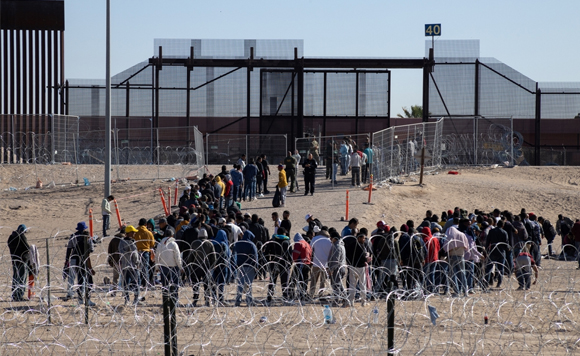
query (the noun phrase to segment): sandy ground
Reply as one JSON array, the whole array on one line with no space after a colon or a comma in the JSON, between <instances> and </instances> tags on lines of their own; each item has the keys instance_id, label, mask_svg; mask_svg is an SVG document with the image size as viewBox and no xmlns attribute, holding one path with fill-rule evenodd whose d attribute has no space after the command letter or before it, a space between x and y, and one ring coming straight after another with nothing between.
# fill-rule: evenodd
<instances>
[{"instance_id":1,"label":"sandy ground","mask_svg":"<svg viewBox=\"0 0 580 356\"><path fill-rule=\"evenodd\" d=\"M97 246L95 256L97 291L94 297L97 306L89 311L89 325L84 325L84 310L70 301L52 300L52 325L47 325L46 305L37 297L47 294L46 246L49 242L52 297L62 297L64 285L61 277L66 241L78 221L87 220L89 207L95 210L95 232L100 235L100 204L103 193L103 185L76 186L66 183L51 189L35 189L0 192L0 240L5 241L18 224L23 223L30 227L29 240L39 247L43 267L37 285L37 296L27 303L10 303L11 267L6 245L2 246L0 267L0 323L3 332L0 341L1 354L163 354L163 326L160 291L147 291L145 307L122 307L122 298L111 294L103 283L103 277L112 275L106 261L106 242ZM433 295L417 301L396 301L395 345L401 354L452 355L542 354L557 355L580 353L580 274L574 262L543 260L539 283L528 292L516 291L517 283L513 276L503 287L488 294L477 293L467 299ZM367 205L368 192L350 187L349 177L339 177L339 184L332 188L319 168L316 192L312 197L289 193L286 208L291 212L292 234L304 226L306 213L312 213L326 225L342 229L346 224L340 220L345 214L345 190L350 189L350 217L359 217L362 226L372 230L379 219L398 227L410 218L419 224L427 208L436 213L459 206L470 211L477 209L490 211L496 208L518 212L523 207L556 223L558 213L580 219L580 169L569 167L531 167L497 168L481 167L459 170L460 175L448 175L446 171L433 171L424 177L424 186L418 186L418 176L405 177L406 183L399 185L382 185L372 194L373 205ZM322 306L318 304L286 307L278 303L271 307L239 308L178 308L178 345L185 355L276 354L348 355L387 354L386 301L380 300L363 307L334 309L336 324L322 325ZM113 193L118 199L121 214L126 223L134 224L142 217L151 218L163 213L157 187L167 189L172 183L160 180L124 180L113 185ZM261 215L271 228L270 213L284 210L271 208L271 195L254 202L242 203L242 210ZM13 184L20 177L35 182L35 166L2 166L2 183L9 176ZM125 176L156 176L156 167L124 167ZM43 181L70 182L71 171L60 169ZM254 295L259 299L265 297L266 281L257 281L254 287ZM428 305L436 307L440 316L435 327L429 322ZM191 298L190 286L180 292L180 303L187 304ZM100 167L92 166L79 168L98 176ZM379 311L379 324L372 323L371 312L376 307ZM235 296L234 285L227 287L228 300ZM169 172L165 172L179 177L183 167L174 167L175 172ZM489 316L489 325L483 323L484 315ZM557 237L554 250L561 251ZM114 217L110 225L118 226ZM209 167L214 173L219 167Z\"/></svg>"}]
</instances>

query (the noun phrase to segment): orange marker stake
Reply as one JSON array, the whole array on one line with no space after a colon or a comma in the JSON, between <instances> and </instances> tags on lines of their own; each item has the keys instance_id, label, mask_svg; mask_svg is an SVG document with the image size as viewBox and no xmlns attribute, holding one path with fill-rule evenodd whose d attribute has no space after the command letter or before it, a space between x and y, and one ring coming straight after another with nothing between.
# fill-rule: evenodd
<instances>
[{"instance_id":1,"label":"orange marker stake","mask_svg":"<svg viewBox=\"0 0 580 356\"><path fill-rule=\"evenodd\" d=\"M121 228L122 224L122 222L117 202L115 198L114 202L115 210L116 210L116 214L118 222L119 228Z\"/></svg>"},{"instance_id":2,"label":"orange marker stake","mask_svg":"<svg viewBox=\"0 0 580 356\"><path fill-rule=\"evenodd\" d=\"M169 213L165 199L163 191L160 187L159 189L160 195L164 211L167 217L168 215L169 217Z\"/></svg>"},{"instance_id":3,"label":"orange marker stake","mask_svg":"<svg viewBox=\"0 0 580 356\"><path fill-rule=\"evenodd\" d=\"M368 204L371 204L371 200L373 187L373 176L374 175L370 174L370 180L369 191L368 200Z\"/></svg>"},{"instance_id":4,"label":"orange marker stake","mask_svg":"<svg viewBox=\"0 0 580 356\"><path fill-rule=\"evenodd\" d=\"M350 191L346 190L346 208L345 221L348 221L349 219L349 192Z\"/></svg>"},{"instance_id":5,"label":"orange marker stake","mask_svg":"<svg viewBox=\"0 0 580 356\"><path fill-rule=\"evenodd\" d=\"M89 229L90 237L92 237L94 236L93 221L93 214L92 209L89 209Z\"/></svg>"},{"instance_id":6,"label":"orange marker stake","mask_svg":"<svg viewBox=\"0 0 580 356\"><path fill-rule=\"evenodd\" d=\"M173 206L177 206L178 187L178 181L176 181L174 193L174 197Z\"/></svg>"}]
</instances>

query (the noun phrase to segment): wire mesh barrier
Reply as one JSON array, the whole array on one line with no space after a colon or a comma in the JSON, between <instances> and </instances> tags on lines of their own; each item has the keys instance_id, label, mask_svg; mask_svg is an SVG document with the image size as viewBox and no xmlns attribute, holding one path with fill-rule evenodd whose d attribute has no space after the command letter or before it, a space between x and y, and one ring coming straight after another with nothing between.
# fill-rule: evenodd
<instances>
[{"instance_id":1,"label":"wire mesh barrier","mask_svg":"<svg viewBox=\"0 0 580 356\"><path fill-rule=\"evenodd\" d=\"M388 354L431 354L452 355L475 354L576 354L579 348L580 318L578 311L578 281L571 272L576 262L545 260L537 283L523 289L514 275L505 273L501 288L494 287L494 268L500 274L504 266L499 264L487 272L486 261L476 263L471 282L473 287L465 296L456 295L461 288L452 264L444 259L427 266L424 272L420 267L403 265L398 273L386 265L372 263L357 288L354 278L349 286L345 276L341 282L346 291L340 291L325 270L320 276L326 283L307 292L313 276L300 280L305 265L270 262L262 264L256 277L254 268L232 267L235 277L223 279L224 292L221 300L215 270L226 271L231 265L210 255L202 263L190 262L183 266L189 277L181 280L175 312L176 346L179 354L189 355L208 354L298 354L302 353L383 355ZM129 355L162 353L165 347L161 296L163 289L158 282L140 288L139 292L121 277L115 277L107 253L109 238L95 245L87 270L72 266L65 270L66 248L72 231L53 232L49 238L39 237L48 234L32 227L27 239L37 247L38 264L32 266L33 277L29 280L27 270L12 293L12 263L6 244L1 247L0 295L2 340L0 350L5 355L33 355L54 352L73 355L122 354ZM394 301L394 348L388 349L388 296ZM153 268L144 274L149 282L160 278ZM358 273L358 268L343 266L342 271L351 276ZM243 287L238 287L241 276L253 282ZM9 235L13 229L5 226L0 229L2 236ZM24 301L13 301L11 293L19 298L22 292ZM84 303L86 284L90 303ZM77 277L86 273L88 284ZM150 265L151 260L147 257L141 261ZM353 307L343 306L354 299Z\"/></svg>"},{"instance_id":2,"label":"wire mesh barrier","mask_svg":"<svg viewBox=\"0 0 580 356\"><path fill-rule=\"evenodd\" d=\"M442 133L444 121L442 118L436 122L407 125L393 127L374 133L372 138L374 155L373 162L374 167L372 168L374 176L377 181L384 181L398 176L404 174L409 174L417 171L420 167L421 156L423 148L425 148L425 158L424 165L427 167L436 167L441 165L441 161L443 148L443 141Z\"/></svg>"},{"instance_id":3,"label":"wire mesh barrier","mask_svg":"<svg viewBox=\"0 0 580 356\"><path fill-rule=\"evenodd\" d=\"M242 155L246 155L246 164L250 158L255 158L262 154L266 154L270 163L275 163L282 162L287 153L287 135L263 135L257 134L253 135L225 134L211 134L207 133L205 138L206 150L206 160L207 164L215 164L230 165L235 163Z\"/></svg>"},{"instance_id":4,"label":"wire mesh barrier","mask_svg":"<svg viewBox=\"0 0 580 356\"><path fill-rule=\"evenodd\" d=\"M3 164L35 164L34 175L23 168L1 166L3 171L1 184L7 189L13 188L18 189L36 186L39 179L45 184L52 183L56 185L85 184L92 182L104 182L103 166L105 158L104 145L106 131L96 131L80 132L72 130L59 130L57 134L49 133L40 135L33 132L21 133L5 133L0 136L0 153L4 159ZM205 166L205 149L202 135L196 127L174 127L176 128L138 129L113 129L112 134L112 178L118 181L132 179L158 179L192 177L201 173L201 169Z\"/></svg>"},{"instance_id":5,"label":"wire mesh barrier","mask_svg":"<svg viewBox=\"0 0 580 356\"><path fill-rule=\"evenodd\" d=\"M522 147L524 142L521 134L513 131L513 120L509 118L470 117L458 118L444 118L442 136L442 155L441 160L443 165L481 165L500 164L507 165L521 164L526 160L523 154Z\"/></svg>"}]
</instances>

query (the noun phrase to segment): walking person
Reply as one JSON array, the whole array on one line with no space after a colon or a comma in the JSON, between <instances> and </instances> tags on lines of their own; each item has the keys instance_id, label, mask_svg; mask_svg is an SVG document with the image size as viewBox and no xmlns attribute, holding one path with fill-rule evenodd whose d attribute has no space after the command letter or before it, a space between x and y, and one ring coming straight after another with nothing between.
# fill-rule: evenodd
<instances>
[{"instance_id":1,"label":"walking person","mask_svg":"<svg viewBox=\"0 0 580 356\"><path fill-rule=\"evenodd\" d=\"M10 236L7 242L11 256L13 273L12 284L12 300L16 302L26 300L24 294L29 273L30 251L30 247L25 234L27 231L27 227L22 223Z\"/></svg>"},{"instance_id":2,"label":"walking person","mask_svg":"<svg viewBox=\"0 0 580 356\"><path fill-rule=\"evenodd\" d=\"M309 191L312 196L314 194L315 178L316 173L317 163L314 159L312 153L310 153L307 158L302 165L304 169L305 192L304 195L308 195Z\"/></svg>"},{"instance_id":3,"label":"walking person","mask_svg":"<svg viewBox=\"0 0 580 356\"><path fill-rule=\"evenodd\" d=\"M260 157L262 158L262 164L264 172L263 183L263 194L268 194L270 193L267 188L268 180L271 173L270 171L269 164L267 160L267 156L263 153Z\"/></svg>"},{"instance_id":4,"label":"walking person","mask_svg":"<svg viewBox=\"0 0 580 356\"><path fill-rule=\"evenodd\" d=\"M277 186L280 190L280 197L281 207L285 207L286 195L288 184L286 176L286 172L284 170L284 166L280 164L281 165L278 165L279 176L279 180L278 181Z\"/></svg>"},{"instance_id":5,"label":"walking person","mask_svg":"<svg viewBox=\"0 0 580 356\"><path fill-rule=\"evenodd\" d=\"M447 229L447 240L444 248L448 255L450 267L450 273L452 273L452 279L454 283L455 292L454 296L467 296L468 291L466 271L464 255L469 248L469 242L465 234L460 231L454 226L452 226ZM455 223L459 224L459 219L454 217L454 225ZM507 241L507 233L506 235L506 243Z\"/></svg>"}]
</instances>

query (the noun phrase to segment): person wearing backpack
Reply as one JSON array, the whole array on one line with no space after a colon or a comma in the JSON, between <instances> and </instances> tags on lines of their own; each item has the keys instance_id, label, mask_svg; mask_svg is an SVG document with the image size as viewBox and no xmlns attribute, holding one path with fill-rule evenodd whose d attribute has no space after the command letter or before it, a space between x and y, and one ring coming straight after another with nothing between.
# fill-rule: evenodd
<instances>
[{"instance_id":1,"label":"person wearing backpack","mask_svg":"<svg viewBox=\"0 0 580 356\"><path fill-rule=\"evenodd\" d=\"M395 286L389 285L392 283L396 285L396 280L398 273L399 266L401 262L401 255L399 246L399 242L395 239L394 235L389 231L383 230L389 228L382 222L378 226L378 230L376 239L374 242L375 255L378 263L379 271L375 292L380 293L388 293Z\"/></svg>"},{"instance_id":2,"label":"person wearing backpack","mask_svg":"<svg viewBox=\"0 0 580 356\"><path fill-rule=\"evenodd\" d=\"M503 219L497 222L496 228L490 230L487 239L487 244L486 249L489 254L486 269L486 274L488 289L493 281L493 276L491 272L494 266L499 273L497 273L498 282L495 288L500 288L503 277L503 270L505 266L505 254L510 245L508 235L503 228L504 224ZM519 257L519 250L517 255Z\"/></svg>"},{"instance_id":3,"label":"person wearing backpack","mask_svg":"<svg viewBox=\"0 0 580 356\"><path fill-rule=\"evenodd\" d=\"M570 218L566 217L561 214L558 215L558 220L556 224L556 232L561 236L562 242L561 247L562 245L562 252L564 249L565 245L564 240L566 237L571 231L572 227L574 223Z\"/></svg>"},{"instance_id":4,"label":"person wearing backpack","mask_svg":"<svg viewBox=\"0 0 580 356\"><path fill-rule=\"evenodd\" d=\"M93 240L89 235L88 227L84 221L77 223L76 233L72 235L68 243L65 260L70 265L70 272L69 283L70 287L68 297L72 297L72 285L76 276L78 285L81 287L77 289L79 305L85 304L89 306L95 306L95 303L90 300L90 293L92 290L92 275L94 275L94 271L91 264L90 255L94 250ZM88 288L88 297L85 301L85 288Z\"/></svg>"},{"instance_id":5,"label":"person wearing backpack","mask_svg":"<svg viewBox=\"0 0 580 356\"><path fill-rule=\"evenodd\" d=\"M230 265L230 261L231 253L229 247L228 239L224 230L219 230L216 237L211 241L213 245L216 257L215 266L213 272L213 283L211 287L211 291L212 297L217 306L220 304L225 305L224 298L224 291L225 285L228 280Z\"/></svg>"},{"instance_id":6,"label":"person wearing backpack","mask_svg":"<svg viewBox=\"0 0 580 356\"><path fill-rule=\"evenodd\" d=\"M532 242L527 242L524 246L521 253L515 258L516 274L519 286L516 290L529 290L532 284L535 285L538 279L538 269L534 260L532 256L529 252L529 247L531 247ZM531 273L533 269L535 279L533 283L531 281Z\"/></svg>"},{"instance_id":7,"label":"person wearing backpack","mask_svg":"<svg viewBox=\"0 0 580 356\"><path fill-rule=\"evenodd\" d=\"M232 260L236 270L237 290L235 302L235 307L239 307L241 304L242 294L246 291L246 300L248 306L255 306L252 294L252 286L258 267L258 251L256 246L253 241L255 237L253 233L249 231L245 231L242 239L232 245Z\"/></svg>"},{"instance_id":8,"label":"person wearing backpack","mask_svg":"<svg viewBox=\"0 0 580 356\"><path fill-rule=\"evenodd\" d=\"M198 232L198 238L191 243L191 249L187 255L184 254L184 258L186 262L186 273L192 286L193 292L191 307L197 307L197 303L199 299L199 295L200 287L203 287L204 291L205 306L210 306L210 286L212 282L212 272L214 268L216 259L215 252L212 242L208 240L208 236L207 231L202 227Z\"/></svg>"},{"instance_id":9,"label":"person wearing backpack","mask_svg":"<svg viewBox=\"0 0 580 356\"><path fill-rule=\"evenodd\" d=\"M557 233L554 227L550 221L540 216L539 218L538 216L538 221L542 226L544 232L544 236L547 242L548 246L548 252L549 256L553 256L555 255L553 251L553 242L557 234Z\"/></svg>"},{"instance_id":10,"label":"person wearing backpack","mask_svg":"<svg viewBox=\"0 0 580 356\"><path fill-rule=\"evenodd\" d=\"M399 238L399 242L402 265L406 267L403 271L402 276L404 288L408 291L414 291L417 287L422 288L423 284L423 273L422 271L425 258L425 246L422 239L417 235L409 235L407 232L403 232ZM408 229L407 225L401 225L401 231L404 231L404 226Z\"/></svg>"},{"instance_id":11,"label":"person wearing backpack","mask_svg":"<svg viewBox=\"0 0 580 356\"><path fill-rule=\"evenodd\" d=\"M134 295L134 305L140 305L140 279L141 275L139 269L141 261L134 238L135 233L139 230L129 224L125 229L125 235L119 242L119 251L120 257L119 262L121 270L122 282L122 287L124 295L125 304L129 303L129 292L132 288Z\"/></svg>"}]
</instances>

